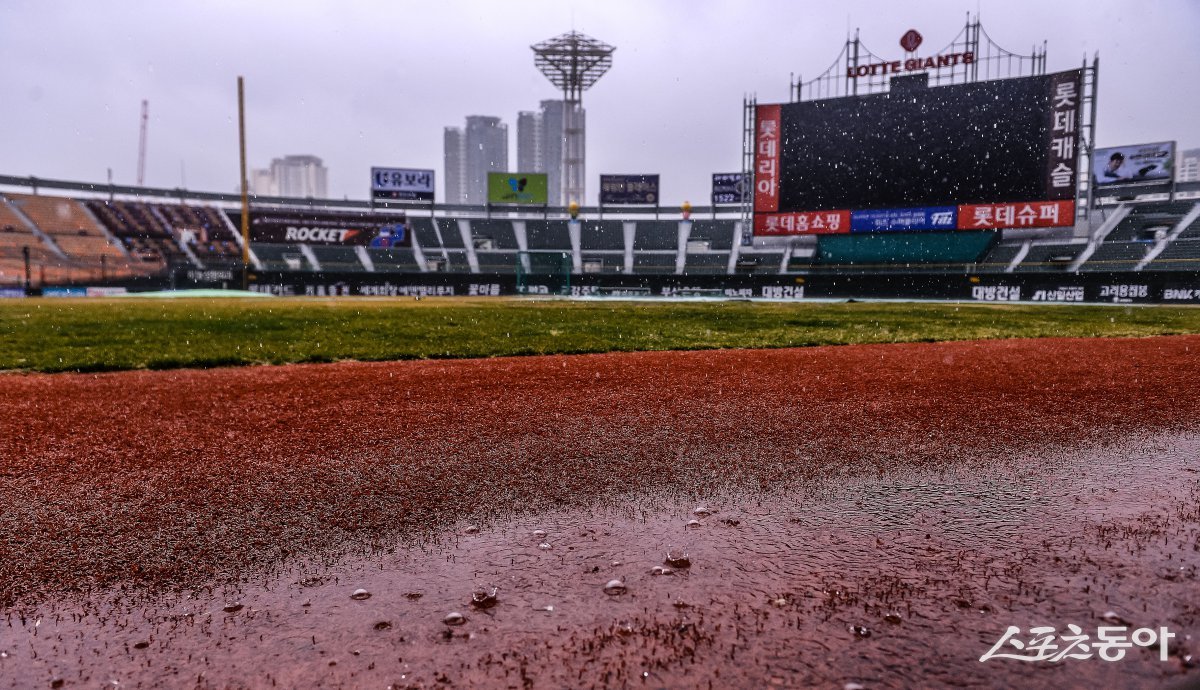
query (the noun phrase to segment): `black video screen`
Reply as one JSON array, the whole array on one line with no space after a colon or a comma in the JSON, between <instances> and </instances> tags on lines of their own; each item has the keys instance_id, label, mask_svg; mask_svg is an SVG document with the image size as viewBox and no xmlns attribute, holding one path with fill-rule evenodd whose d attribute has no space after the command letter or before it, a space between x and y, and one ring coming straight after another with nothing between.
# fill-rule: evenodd
<instances>
[{"instance_id":1,"label":"black video screen","mask_svg":"<svg viewBox=\"0 0 1200 690\"><path fill-rule=\"evenodd\" d=\"M1050 199L1046 184L1048 115L1051 105L1049 76L1040 76L957 85L920 88L890 93L784 104L781 109L780 211L893 208Z\"/></svg>"}]
</instances>

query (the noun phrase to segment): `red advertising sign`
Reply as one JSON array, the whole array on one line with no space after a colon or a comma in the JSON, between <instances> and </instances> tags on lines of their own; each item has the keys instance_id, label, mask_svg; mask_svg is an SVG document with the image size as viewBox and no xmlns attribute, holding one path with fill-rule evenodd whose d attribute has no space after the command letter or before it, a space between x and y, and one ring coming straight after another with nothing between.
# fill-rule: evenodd
<instances>
[{"instance_id":1,"label":"red advertising sign","mask_svg":"<svg viewBox=\"0 0 1200 690\"><path fill-rule=\"evenodd\" d=\"M757 106L755 131L754 208L756 213L777 211L779 206L779 190L781 139L781 106L778 104Z\"/></svg>"},{"instance_id":2,"label":"red advertising sign","mask_svg":"<svg viewBox=\"0 0 1200 690\"><path fill-rule=\"evenodd\" d=\"M958 230L972 230L1033 227L1065 227L1074 225L1075 201L1035 201L1029 202L965 205L958 206Z\"/></svg>"},{"instance_id":3,"label":"red advertising sign","mask_svg":"<svg viewBox=\"0 0 1200 690\"><path fill-rule=\"evenodd\" d=\"M923 41L923 37L916 29L910 29L901 37L900 42L901 47L907 52L914 52L920 46Z\"/></svg>"},{"instance_id":4,"label":"red advertising sign","mask_svg":"<svg viewBox=\"0 0 1200 690\"><path fill-rule=\"evenodd\" d=\"M1048 136L1047 144L1049 151L1043 179L1049 191L1049 199L1072 199L1076 196L1079 152L1078 142L1082 110L1080 102L1082 70L1075 70L1050 75L1049 109L1046 121Z\"/></svg>"},{"instance_id":5,"label":"red advertising sign","mask_svg":"<svg viewBox=\"0 0 1200 690\"><path fill-rule=\"evenodd\" d=\"M786 213L756 214L754 218L754 235L765 236L839 234L850 233L850 210Z\"/></svg>"}]
</instances>

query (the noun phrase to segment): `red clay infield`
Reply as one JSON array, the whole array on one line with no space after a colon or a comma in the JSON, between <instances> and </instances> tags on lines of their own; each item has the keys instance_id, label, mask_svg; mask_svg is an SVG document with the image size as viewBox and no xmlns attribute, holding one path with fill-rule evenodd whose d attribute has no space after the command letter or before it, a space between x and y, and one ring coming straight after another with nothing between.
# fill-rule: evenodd
<instances>
[{"instance_id":1,"label":"red clay infield","mask_svg":"<svg viewBox=\"0 0 1200 690\"><path fill-rule=\"evenodd\" d=\"M1192 680L1200 617L1200 517L1196 452L1200 336L1143 339L1001 341L748 351L684 352L97 374L0 376L0 601L9 625L0 627L0 687L94 686L117 679L123 687L389 686L874 687L1139 685ZM978 662L1009 625L1103 626L1115 616L1135 627L1169 626L1176 635L1163 662L1155 649L1134 648L1124 661ZM657 572L672 548L688 552L691 565ZM473 590L499 588L495 605L471 606ZM624 592L604 593L611 579L622 579ZM464 625L445 625L450 612L464 613Z\"/></svg>"}]
</instances>

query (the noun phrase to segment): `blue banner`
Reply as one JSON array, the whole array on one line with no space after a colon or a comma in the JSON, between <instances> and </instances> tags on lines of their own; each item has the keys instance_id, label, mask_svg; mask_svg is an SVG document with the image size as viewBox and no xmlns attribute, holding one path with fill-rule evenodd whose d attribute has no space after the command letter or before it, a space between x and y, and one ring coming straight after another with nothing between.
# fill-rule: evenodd
<instances>
[{"instance_id":1,"label":"blue banner","mask_svg":"<svg viewBox=\"0 0 1200 690\"><path fill-rule=\"evenodd\" d=\"M80 287L49 287L43 289L42 296L47 297L87 297L87 292L86 288Z\"/></svg>"},{"instance_id":2,"label":"blue banner","mask_svg":"<svg viewBox=\"0 0 1200 690\"><path fill-rule=\"evenodd\" d=\"M930 207L899 209L883 209L851 211L851 232L909 231L918 230L954 230L957 226L957 208L952 206L946 207Z\"/></svg>"}]
</instances>

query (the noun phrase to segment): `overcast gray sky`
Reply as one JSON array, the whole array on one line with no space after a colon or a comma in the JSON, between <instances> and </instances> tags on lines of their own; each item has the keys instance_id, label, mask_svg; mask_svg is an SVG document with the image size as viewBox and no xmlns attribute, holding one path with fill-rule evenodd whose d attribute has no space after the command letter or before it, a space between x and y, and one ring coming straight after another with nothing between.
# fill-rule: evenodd
<instances>
[{"instance_id":1,"label":"overcast gray sky","mask_svg":"<svg viewBox=\"0 0 1200 690\"><path fill-rule=\"evenodd\" d=\"M253 168L285 154L310 153L322 157L330 171L330 195L365 199L371 165L434 168L442 174L442 129L472 114L497 115L508 123L514 164L516 114L558 94L534 66L530 45L574 28L616 46L613 69L586 95L588 202L595 203L599 173L660 173L664 203L707 202L711 173L738 170L742 96L754 92L761 102L786 101L789 71L816 76L837 57L849 27L859 27L864 43L882 57L903 57L897 40L909 27L919 30L932 51L954 39L969 12L980 11L985 29L999 45L1021 53L1047 39L1049 71L1075 68L1096 50L1101 54L1098 142L1101 146L1174 139L1183 147L1200 146L1200 3L1193 0L879 1L587 0L390 2L213 0L202 2L2 0L0 9L0 173L103 182L110 166L118 183L135 181L140 101L151 101L146 184L168 187L180 186L184 168L188 189L232 191L237 181L236 76L246 76L249 159Z\"/></svg>"}]
</instances>

